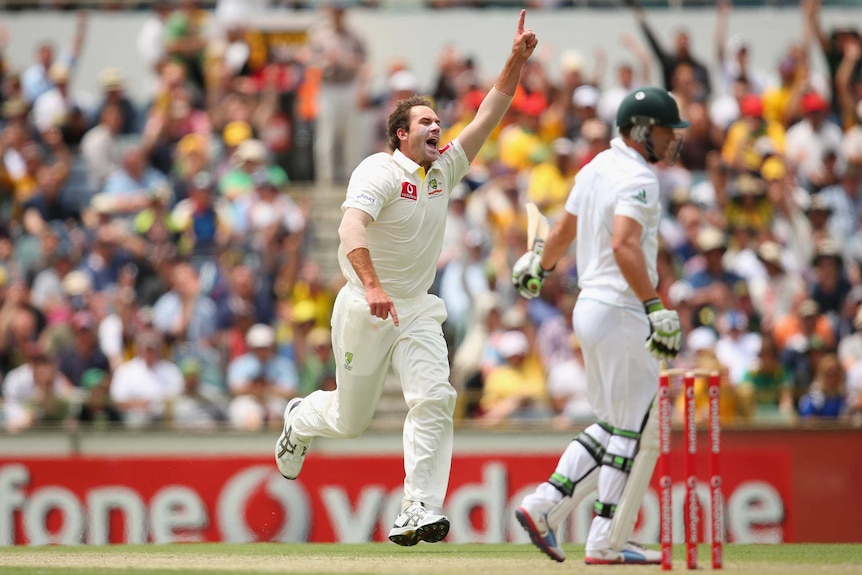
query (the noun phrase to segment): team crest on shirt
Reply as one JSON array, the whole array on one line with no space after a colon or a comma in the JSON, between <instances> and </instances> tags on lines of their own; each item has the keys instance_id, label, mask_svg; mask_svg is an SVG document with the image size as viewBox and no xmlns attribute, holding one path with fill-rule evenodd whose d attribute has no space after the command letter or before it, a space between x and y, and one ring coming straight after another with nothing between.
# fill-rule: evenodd
<instances>
[{"instance_id":1,"label":"team crest on shirt","mask_svg":"<svg viewBox=\"0 0 862 575\"><path fill-rule=\"evenodd\" d=\"M443 193L442 189L438 187L438 183L436 179L431 179L428 184L428 194L429 198L442 197Z\"/></svg>"},{"instance_id":2,"label":"team crest on shirt","mask_svg":"<svg viewBox=\"0 0 862 575\"><path fill-rule=\"evenodd\" d=\"M344 367L347 371L352 370L352 365L351 365L353 358L353 353L351 352L346 352L345 355L345 362Z\"/></svg>"},{"instance_id":3,"label":"team crest on shirt","mask_svg":"<svg viewBox=\"0 0 862 575\"><path fill-rule=\"evenodd\" d=\"M417 189L416 185L409 182L402 182L401 191L401 198L407 199L415 201L418 199Z\"/></svg>"}]
</instances>

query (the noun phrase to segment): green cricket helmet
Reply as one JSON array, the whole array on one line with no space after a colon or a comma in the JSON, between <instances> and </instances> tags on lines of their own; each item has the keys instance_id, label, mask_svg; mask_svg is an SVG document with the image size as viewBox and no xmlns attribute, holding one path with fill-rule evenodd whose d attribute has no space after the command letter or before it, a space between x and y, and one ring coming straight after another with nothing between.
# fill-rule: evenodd
<instances>
[{"instance_id":1,"label":"green cricket helmet","mask_svg":"<svg viewBox=\"0 0 862 575\"><path fill-rule=\"evenodd\" d=\"M671 128L685 128L689 126L689 122L685 121L680 118L678 105L668 91L655 87L643 87L629 93L622 101L618 109L616 123L619 128L638 125L645 126L651 126L656 125Z\"/></svg>"}]
</instances>

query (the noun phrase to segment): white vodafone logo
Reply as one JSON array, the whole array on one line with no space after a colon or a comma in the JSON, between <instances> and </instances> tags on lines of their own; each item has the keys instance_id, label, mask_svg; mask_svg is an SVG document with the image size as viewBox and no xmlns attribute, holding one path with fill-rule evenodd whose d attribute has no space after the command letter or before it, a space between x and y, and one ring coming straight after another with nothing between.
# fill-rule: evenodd
<instances>
[{"instance_id":1,"label":"white vodafone logo","mask_svg":"<svg viewBox=\"0 0 862 575\"><path fill-rule=\"evenodd\" d=\"M217 504L217 515L219 527L224 541L231 542L253 542L257 540L255 533L247 524L246 513L250 497L258 486L264 484L266 493L281 505L284 511L284 523L275 538L278 542L304 542L308 540L308 531L310 523L309 499L307 494L300 483L285 480L268 465L258 465L246 469L236 474L226 483L219 496Z\"/></svg>"}]
</instances>

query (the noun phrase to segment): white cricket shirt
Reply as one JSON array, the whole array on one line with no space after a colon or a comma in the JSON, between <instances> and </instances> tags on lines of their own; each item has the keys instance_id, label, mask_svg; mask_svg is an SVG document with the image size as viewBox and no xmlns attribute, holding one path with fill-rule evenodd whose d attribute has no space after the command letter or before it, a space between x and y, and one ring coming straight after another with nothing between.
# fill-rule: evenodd
<instances>
[{"instance_id":1,"label":"white cricket shirt","mask_svg":"<svg viewBox=\"0 0 862 575\"><path fill-rule=\"evenodd\" d=\"M578 217L576 253L580 292L579 297L592 299L615 305L642 309L643 305L626 282L614 258L612 247L612 234L614 217L619 215L628 217L638 222L643 229L640 241L651 283L655 286L658 280L656 265L658 246L658 228L660 220L659 184L657 177L645 159L636 151L625 144L620 137L611 141L611 147L598 155L577 174L576 182L566 202L566 211Z\"/></svg>"},{"instance_id":2,"label":"white cricket shirt","mask_svg":"<svg viewBox=\"0 0 862 575\"><path fill-rule=\"evenodd\" d=\"M377 153L365 159L352 173L342 209L356 208L368 213L374 220L367 228L368 245L372 261L383 289L393 298L410 298L425 294L432 285L442 247L449 197L454 187L469 171L469 162L460 144L455 139L442 149L426 174L422 168L398 150L391 154ZM339 245L338 256L341 271L350 283L362 289L362 283L347 258L343 244Z\"/></svg>"}]
</instances>

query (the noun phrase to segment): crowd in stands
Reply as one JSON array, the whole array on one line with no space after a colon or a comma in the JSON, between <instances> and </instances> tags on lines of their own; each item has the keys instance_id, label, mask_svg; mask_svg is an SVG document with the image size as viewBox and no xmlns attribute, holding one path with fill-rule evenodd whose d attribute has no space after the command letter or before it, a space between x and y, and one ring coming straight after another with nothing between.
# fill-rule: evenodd
<instances>
[{"instance_id":1,"label":"crowd in stands","mask_svg":"<svg viewBox=\"0 0 862 575\"><path fill-rule=\"evenodd\" d=\"M342 277L325 277L314 256L314 234L336 234L311 225L320 206L294 190L302 175L292 171L290 125L304 121L314 128L314 176L319 184L342 186L361 154L387 149L383 122L395 101L418 92L433 97L448 142L468 123L491 84L468 55L451 45L438 54L435 84L421 87L407 64L395 59L388 65L385 94L373 93L363 36L352 29L344 7L321 10L307 45L284 58L260 59L250 32L238 26L216 26L212 13L184 0L174 7L158 2L136 41L152 85L143 106L125 93L124 70L104 69L99 101L78 101L68 88L87 37L88 18L79 15L74 42L60 51L46 38L32 63L18 70L0 56L0 386L2 427L13 433L40 425L145 427L160 424L182 429L279 429L288 399L335 386L328 317ZM536 300L520 300L510 283L511 265L526 249L524 202L534 201L551 220L559 216L578 171L611 143L617 106L624 95L643 84L665 86L691 125L678 163L658 166L663 202L658 289L667 306L679 310L685 335L682 353L671 365L721 371L725 423L790 423L809 418L850 418L862 410L862 41L856 28L826 30L819 21L819 1L802 3L803 29L790 31L775 70L754 69L745 40L728 33L729 2L717 4L714 55L692 54L686 31L660 38L642 9L631 10L643 34L620 38L632 55L607 80L601 51L589 62L575 46L562 48L555 81L550 58L538 56L527 63L509 114L475 161L467 178L451 194L446 239L434 288L450 312L443 329L451 350L452 384L459 390L458 417L489 427L517 419L551 423L560 429L592 419L579 344L570 322L577 295L577 270L571 255L561 260ZM360 110L377 118L366 151L346 146ZM705 418L706 381L698 381L698 405ZM0 50L14 38L0 25ZM812 59L823 59L828 73L816 74ZM711 56L721 74L709 76Z\"/></svg>"}]
</instances>

